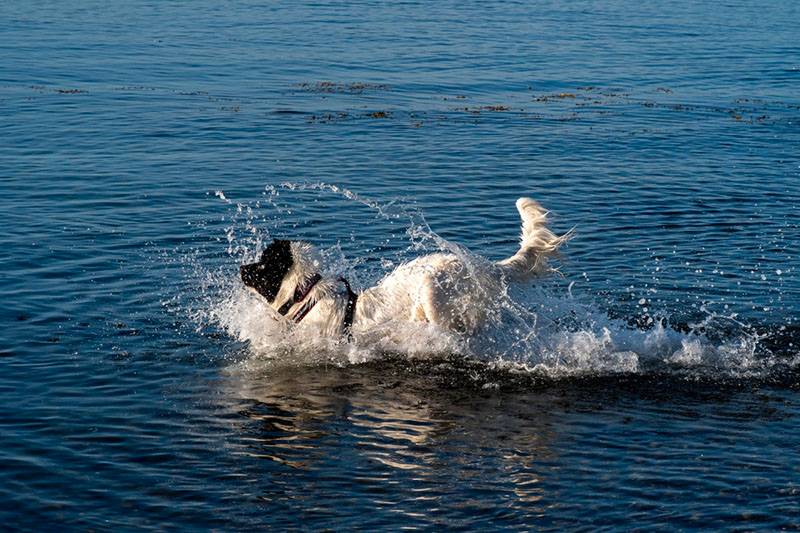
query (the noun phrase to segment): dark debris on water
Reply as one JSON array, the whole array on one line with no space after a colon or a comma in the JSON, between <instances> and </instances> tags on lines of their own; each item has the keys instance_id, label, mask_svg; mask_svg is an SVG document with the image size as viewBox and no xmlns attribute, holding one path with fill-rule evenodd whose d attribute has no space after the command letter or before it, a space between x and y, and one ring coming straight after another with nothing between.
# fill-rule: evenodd
<instances>
[{"instance_id":1,"label":"dark debris on water","mask_svg":"<svg viewBox=\"0 0 800 533\"><path fill-rule=\"evenodd\" d=\"M367 91L390 91L390 86L386 84L362 82L352 82L348 83L327 81L320 81L316 82L301 82L294 86L306 92L315 93L340 94L361 94Z\"/></svg>"}]
</instances>

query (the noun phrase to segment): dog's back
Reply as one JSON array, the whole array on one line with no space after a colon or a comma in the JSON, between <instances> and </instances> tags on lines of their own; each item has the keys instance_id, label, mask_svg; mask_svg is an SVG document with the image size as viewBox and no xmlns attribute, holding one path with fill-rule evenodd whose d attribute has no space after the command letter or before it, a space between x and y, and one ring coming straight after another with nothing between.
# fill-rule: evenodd
<instances>
[{"instance_id":1,"label":"dog's back","mask_svg":"<svg viewBox=\"0 0 800 533\"><path fill-rule=\"evenodd\" d=\"M521 248L512 256L496 263L475 261L453 254L438 253L420 257L399 267L376 286L362 294L357 315L358 321L365 325L380 323L398 319L432 323L449 330L467 333L474 331L484 322L503 289L503 278L519 282L553 272L547 261L557 253L558 247L570 237L571 232L558 237L546 226L547 212L535 201L529 198L520 198L516 204L522 220Z\"/></svg>"}]
</instances>

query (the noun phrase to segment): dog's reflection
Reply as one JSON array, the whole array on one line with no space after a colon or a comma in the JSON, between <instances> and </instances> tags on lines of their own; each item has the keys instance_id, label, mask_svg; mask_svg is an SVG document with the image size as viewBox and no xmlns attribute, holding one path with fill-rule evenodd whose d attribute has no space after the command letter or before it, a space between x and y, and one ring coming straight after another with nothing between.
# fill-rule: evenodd
<instances>
[{"instance_id":1,"label":"dog's reflection","mask_svg":"<svg viewBox=\"0 0 800 533\"><path fill-rule=\"evenodd\" d=\"M415 484L439 486L444 483L495 484L500 480L514 493L518 502L537 502L542 496L542 480L557 459L550 448L555 435L553 424L553 398L546 392L525 395L483 392L475 387L443 389L438 379L395 363L375 363L344 368L319 366L293 367L265 364L261 368L249 362L227 370L224 395L239 415L235 452L272 461L299 470L333 470L355 481L384 485L398 475L408 475ZM426 372L447 373L447 363L425 365Z\"/></svg>"}]
</instances>

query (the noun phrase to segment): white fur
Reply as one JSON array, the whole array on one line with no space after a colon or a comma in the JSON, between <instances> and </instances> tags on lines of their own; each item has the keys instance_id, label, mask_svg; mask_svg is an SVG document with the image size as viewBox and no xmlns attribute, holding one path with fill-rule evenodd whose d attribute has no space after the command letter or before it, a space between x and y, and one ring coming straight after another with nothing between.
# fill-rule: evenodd
<instances>
[{"instance_id":1,"label":"white fur","mask_svg":"<svg viewBox=\"0 0 800 533\"><path fill-rule=\"evenodd\" d=\"M558 247L571 236L571 232L558 237L546 226L547 212L535 201L529 198L521 198L515 203L523 222L520 249L512 256L498 263L467 261L455 254L437 253L420 257L400 266L373 287L359 294L352 328L354 336L399 320L428 323L459 333L472 333L482 325L491 311L491 303L498 298L507 281L521 282L553 272L547 260L557 254ZM317 302L299 325L314 335L341 336L348 298L345 284L337 277L326 277L317 283L307 297ZM296 286L306 283L317 273L322 271L321 255L310 244L292 241L291 246L294 262L271 306L275 311L293 296ZM300 302L291 307L286 316L291 317L304 303ZM276 320L287 320L276 312Z\"/></svg>"}]
</instances>

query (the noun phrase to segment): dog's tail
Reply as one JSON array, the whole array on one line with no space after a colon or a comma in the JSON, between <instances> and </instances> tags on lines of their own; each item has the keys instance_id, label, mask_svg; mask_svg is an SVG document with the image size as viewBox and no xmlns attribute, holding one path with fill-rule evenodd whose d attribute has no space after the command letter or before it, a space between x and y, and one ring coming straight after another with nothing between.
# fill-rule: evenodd
<instances>
[{"instance_id":1,"label":"dog's tail","mask_svg":"<svg viewBox=\"0 0 800 533\"><path fill-rule=\"evenodd\" d=\"M551 273L555 271L548 263L548 259L558 255L558 248L573 236L573 229L559 237L547 227L547 212L539 203L532 199L523 197L515 201L522 220L522 229L520 249L515 255L497 263L504 271L506 275L517 280L522 280Z\"/></svg>"}]
</instances>

